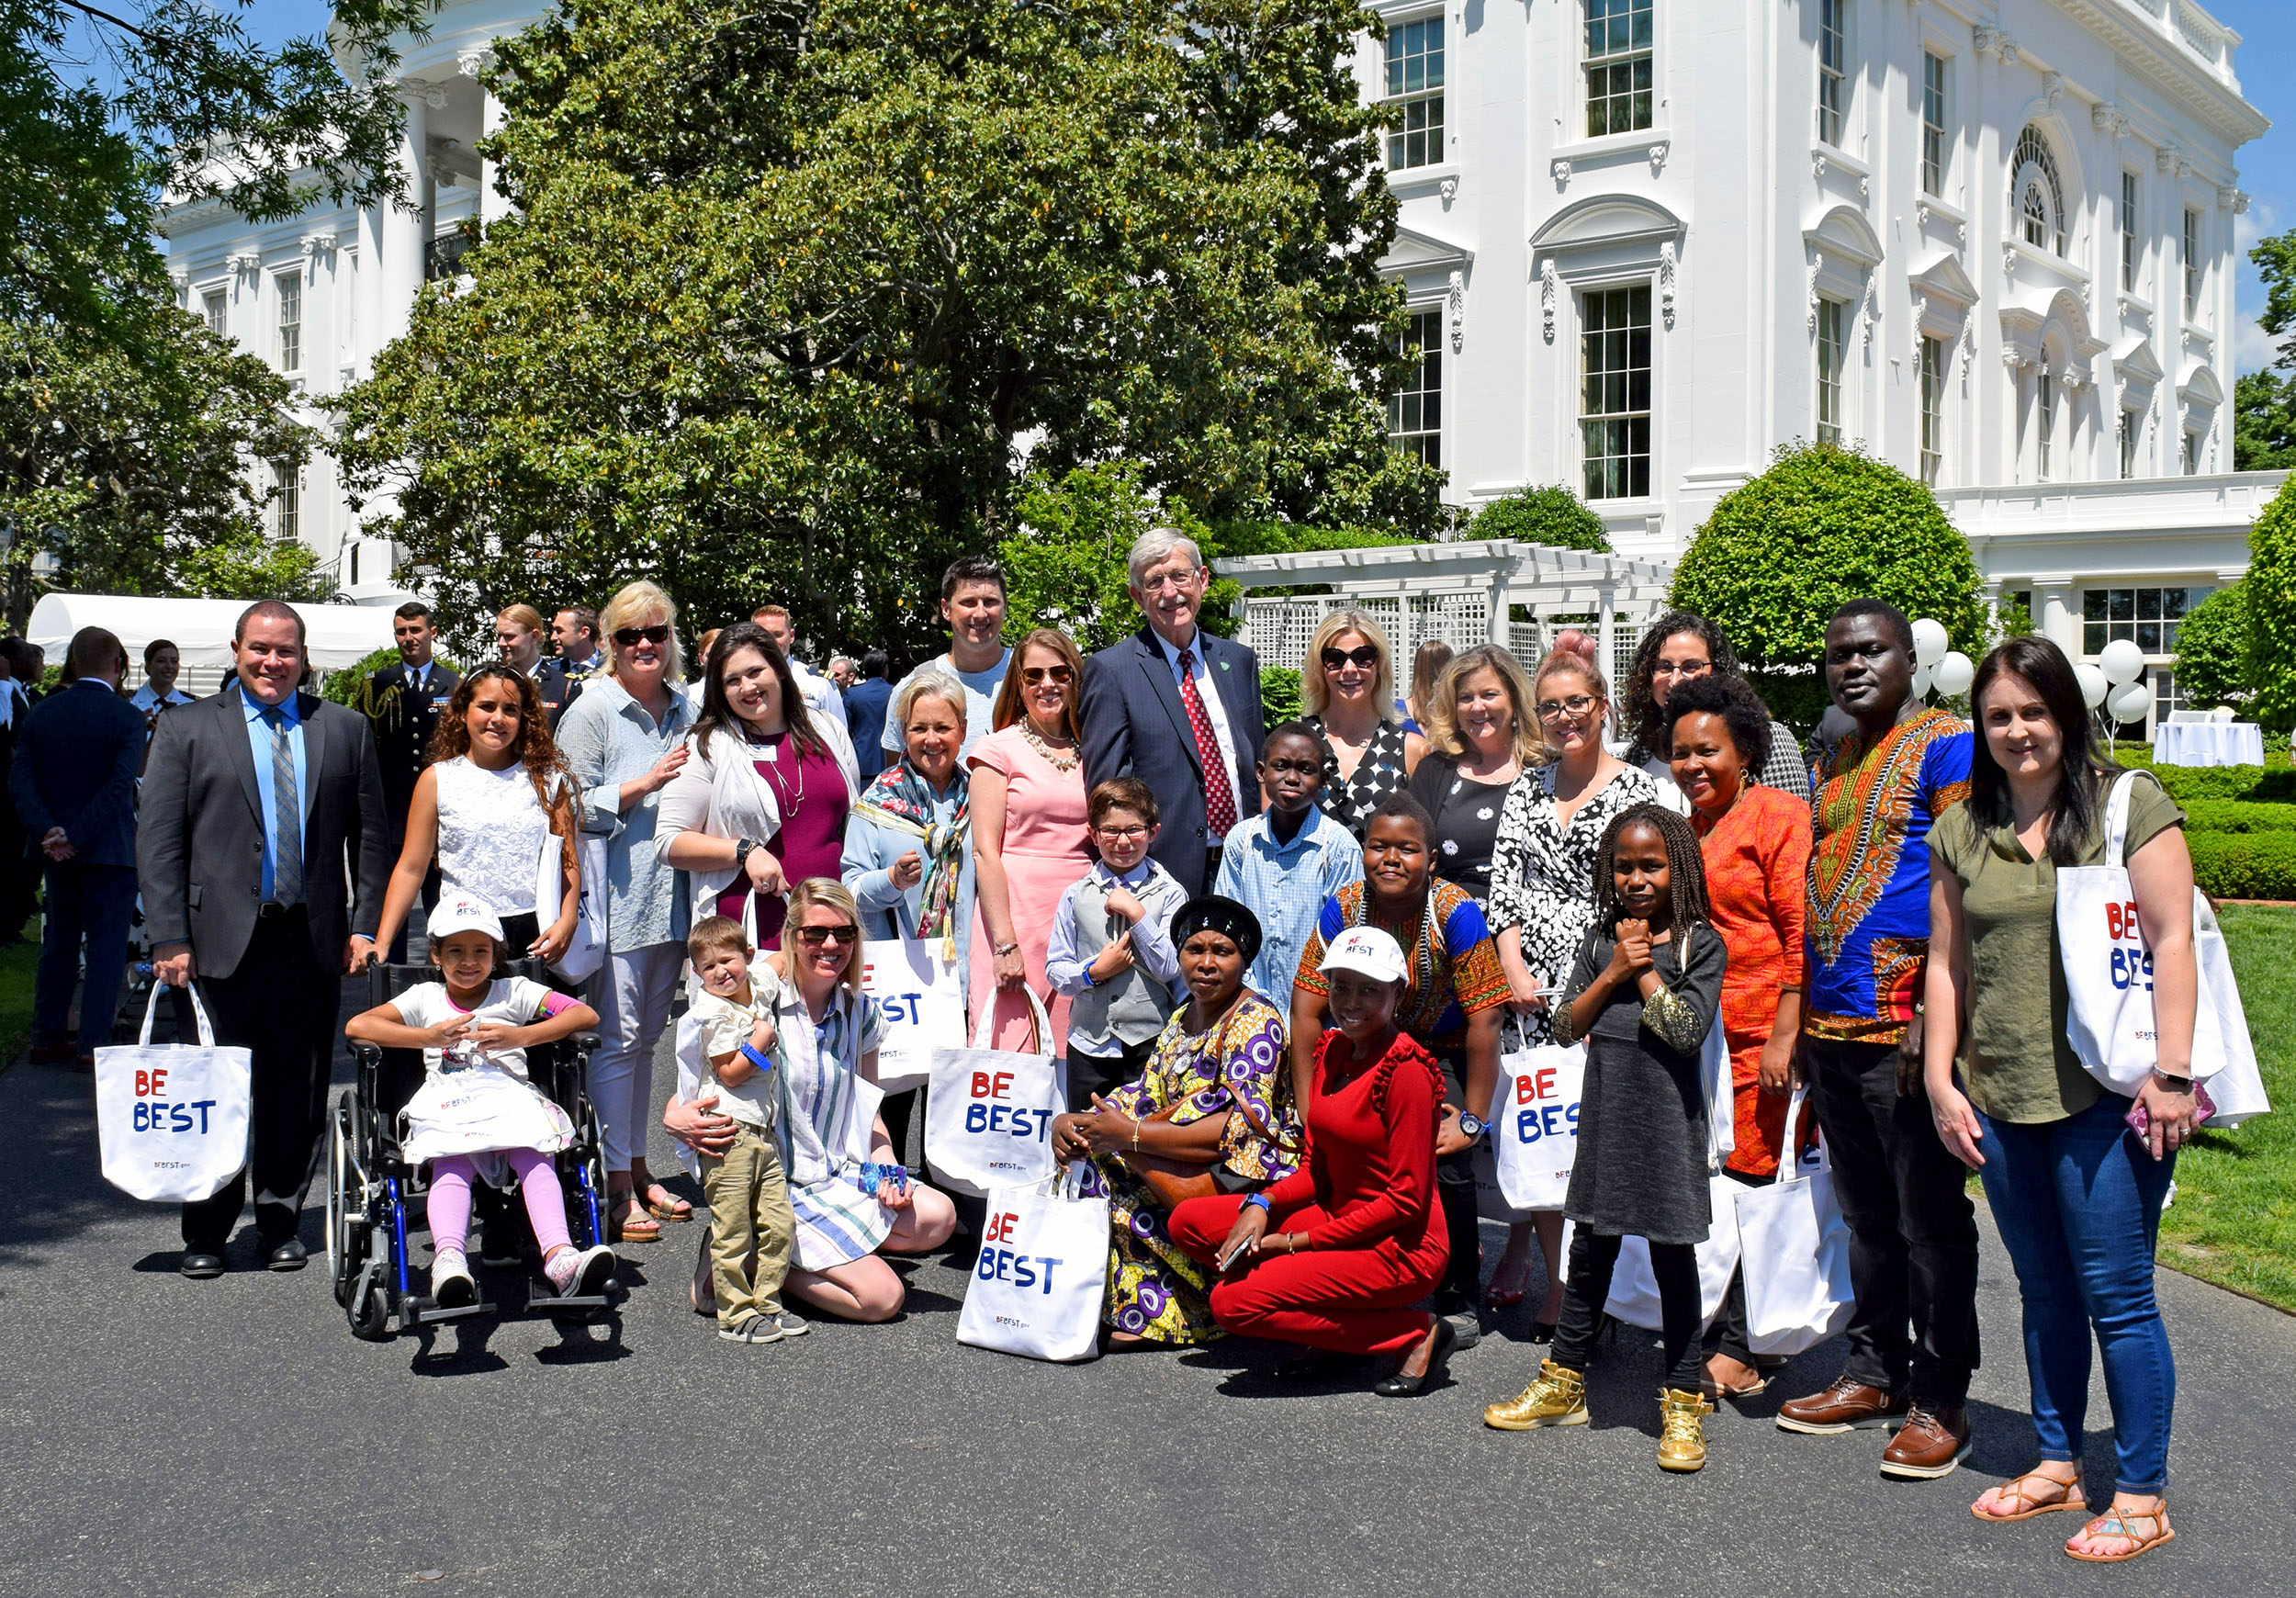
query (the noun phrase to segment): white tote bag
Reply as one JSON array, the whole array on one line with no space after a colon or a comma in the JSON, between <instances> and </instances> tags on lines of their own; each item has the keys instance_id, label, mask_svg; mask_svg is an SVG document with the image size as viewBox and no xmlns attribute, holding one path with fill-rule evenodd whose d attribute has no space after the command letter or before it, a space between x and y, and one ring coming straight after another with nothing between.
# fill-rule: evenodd
<instances>
[{"instance_id":1,"label":"white tote bag","mask_svg":"<svg viewBox=\"0 0 2296 1598\"><path fill-rule=\"evenodd\" d=\"M585 982L602 966L607 951L607 836L584 832L577 835L577 856L580 872L577 922L566 951L550 968L571 985ZM563 839L555 833L546 836L538 857L535 900L538 927L546 931L557 920L564 904Z\"/></svg>"},{"instance_id":2,"label":"white tote bag","mask_svg":"<svg viewBox=\"0 0 2296 1598\"><path fill-rule=\"evenodd\" d=\"M1724 1176L1709 1176L1711 1227L1707 1238L1695 1246L1702 1327L1711 1322L1719 1311L1739 1261L1740 1246L1733 1198L1740 1186ZM1661 1305L1646 1240L1638 1236L1624 1237L1605 1306L1605 1312L1626 1323L1655 1331L1662 1324ZM1566 1222L1562 1244L1566 1274L1575 1223Z\"/></svg>"},{"instance_id":3,"label":"white tote bag","mask_svg":"<svg viewBox=\"0 0 2296 1598\"><path fill-rule=\"evenodd\" d=\"M961 1313L956 1337L963 1344L1041 1360L1072 1362L1088 1358L1096 1349L1110 1258L1109 1201L1097 1182L1085 1184L1087 1166L1083 1162L1031 1184L996 1187L989 1195L983 1241Z\"/></svg>"},{"instance_id":4,"label":"white tote bag","mask_svg":"<svg viewBox=\"0 0 2296 1598\"><path fill-rule=\"evenodd\" d=\"M1065 1110L1065 1065L1049 1051L1053 1030L1041 1000L1023 985L1034 1019L1033 1037L1041 1052L1003 1051L985 1046L996 1007L985 1005L971 1047L936 1050L929 1081L926 1153L938 1184L982 1198L996 1188L1029 1185L1051 1176L1055 1166L1049 1138L1051 1120Z\"/></svg>"},{"instance_id":5,"label":"white tote bag","mask_svg":"<svg viewBox=\"0 0 2296 1598\"><path fill-rule=\"evenodd\" d=\"M1806 1351L1839 1333L1847 1323L1854 1305L1849 1261L1851 1236L1833 1187L1829 1157L1823 1146L1808 1161L1797 1161L1800 1119L1806 1108L1806 1089L1795 1093L1785 1120L1778 1179L1767 1187L1751 1187L1733 1183L1751 1351L1785 1357Z\"/></svg>"},{"instance_id":6,"label":"white tote bag","mask_svg":"<svg viewBox=\"0 0 2296 1598\"><path fill-rule=\"evenodd\" d=\"M1577 1150L1579 1116L1585 1066L1584 1045L1542 1045L1507 1054L1502 1058L1499 1089L1488 1117L1499 1186L1507 1202L1519 1210L1557 1210L1563 1206Z\"/></svg>"},{"instance_id":7,"label":"white tote bag","mask_svg":"<svg viewBox=\"0 0 2296 1598\"><path fill-rule=\"evenodd\" d=\"M965 1007L953 958L943 958L941 939L869 940L863 946L863 989L880 1001L884 1030L878 1055L877 1083L889 1095L924 1085L929 1077L936 1051L963 1042Z\"/></svg>"},{"instance_id":8,"label":"white tote bag","mask_svg":"<svg viewBox=\"0 0 2296 1598\"><path fill-rule=\"evenodd\" d=\"M2153 998L2154 957L2146 947L2125 859L2131 787L2141 773L2128 772L2117 778L2107 799L2105 848L2100 864L2056 869L2056 925L2068 992L2067 1039L2091 1076L2115 1093L2133 1097L2143 1087L2157 1060L2157 1027ZM2223 937L2203 893L2196 885L2193 892L2193 937L2200 980L2190 1063L2193 1077L2207 1080L2218 1112L2212 1124L2227 1127L2268 1109Z\"/></svg>"},{"instance_id":9,"label":"white tote bag","mask_svg":"<svg viewBox=\"0 0 2296 1598\"><path fill-rule=\"evenodd\" d=\"M212 1197L237 1175L247 1160L252 1057L246 1048L216 1046L209 1020L195 986L190 991L199 1045L152 1046L153 1016L165 985L155 982L137 1044L105 1046L94 1051L102 1173L108 1181L136 1198L163 1202L195 1202Z\"/></svg>"}]
</instances>

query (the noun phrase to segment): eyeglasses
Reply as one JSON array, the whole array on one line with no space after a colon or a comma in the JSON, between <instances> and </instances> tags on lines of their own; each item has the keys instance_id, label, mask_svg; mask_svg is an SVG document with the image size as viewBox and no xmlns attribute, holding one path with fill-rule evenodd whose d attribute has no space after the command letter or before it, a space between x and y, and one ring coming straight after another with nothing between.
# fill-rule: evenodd
<instances>
[{"instance_id":1,"label":"eyeglasses","mask_svg":"<svg viewBox=\"0 0 2296 1598\"><path fill-rule=\"evenodd\" d=\"M858 940L858 928L850 923L840 926L805 926L794 929L796 938L808 948L817 949L834 941L843 947L851 947Z\"/></svg>"},{"instance_id":2,"label":"eyeglasses","mask_svg":"<svg viewBox=\"0 0 2296 1598\"><path fill-rule=\"evenodd\" d=\"M1376 646L1367 644L1351 650L1345 651L1333 647L1326 647L1321 653L1322 666L1328 671L1340 670L1350 665L1365 670L1375 670L1379 663L1379 652Z\"/></svg>"},{"instance_id":3,"label":"eyeglasses","mask_svg":"<svg viewBox=\"0 0 2296 1598\"><path fill-rule=\"evenodd\" d=\"M614 644L625 648L634 647L642 641L658 646L666 644L671 632L668 625L653 625L643 627L628 627L618 629L612 635Z\"/></svg>"},{"instance_id":4,"label":"eyeglasses","mask_svg":"<svg viewBox=\"0 0 2296 1598\"><path fill-rule=\"evenodd\" d=\"M1096 829L1097 836L1112 842L1131 842L1144 838L1150 830L1145 826L1135 826L1120 827L1104 827Z\"/></svg>"},{"instance_id":5,"label":"eyeglasses","mask_svg":"<svg viewBox=\"0 0 2296 1598\"><path fill-rule=\"evenodd\" d=\"M1689 660L1675 662L1660 658L1652 669L1652 677L1686 678L1708 674L1713 669L1711 660Z\"/></svg>"},{"instance_id":6,"label":"eyeglasses","mask_svg":"<svg viewBox=\"0 0 2296 1598\"><path fill-rule=\"evenodd\" d=\"M1565 715L1577 715L1584 714L1596 703L1594 696L1581 692L1559 700L1547 700L1539 702L1536 707L1537 717L1543 721L1557 719Z\"/></svg>"},{"instance_id":7,"label":"eyeglasses","mask_svg":"<svg viewBox=\"0 0 2296 1598\"><path fill-rule=\"evenodd\" d=\"M1048 667L1029 667L1023 669L1021 674L1024 684L1032 686L1048 681L1056 684L1066 684L1073 680L1073 670L1068 665L1063 664Z\"/></svg>"},{"instance_id":8,"label":"eyeglasses","mask_svg":"<svg viewBox=\"0 0 2296 1598\"><path fill-rule=\"evenodd\" d=\"M1140 586L1143 592L1154 594L1169 591L1183 591L1195 583L1203 573L1199 567L1182 573L1163 572L1152 574L1142 580Z\"/></svg>"}]
</instances>

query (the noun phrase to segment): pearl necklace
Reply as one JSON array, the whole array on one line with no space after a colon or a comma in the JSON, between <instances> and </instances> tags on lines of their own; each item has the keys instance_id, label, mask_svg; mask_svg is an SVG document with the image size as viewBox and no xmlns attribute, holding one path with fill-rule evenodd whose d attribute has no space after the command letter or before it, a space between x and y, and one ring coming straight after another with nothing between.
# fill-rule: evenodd
<instances>
[{"instance_id":1,"label":"pearl necklace","mask_svg":"<svg viewBox=\"0 0 2296 1598\"><path fill-rule=\"evenodd\" d=\"M1037 730L1032 723L1024 718L1020 725L1024 738L1056 771L1065 773L1075 770L1080 762L1080 751L1072 747L1055 750Z\"/></svg>"}]
</instances>

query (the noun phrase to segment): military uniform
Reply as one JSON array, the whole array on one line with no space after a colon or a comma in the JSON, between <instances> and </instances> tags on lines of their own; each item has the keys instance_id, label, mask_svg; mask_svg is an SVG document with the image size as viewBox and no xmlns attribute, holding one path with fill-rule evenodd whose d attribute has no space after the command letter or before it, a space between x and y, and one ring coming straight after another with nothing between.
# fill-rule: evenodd
<instances>
[{"instance_id":1,"label":"military uniform","mask_svg":"<svg viewBox=\"0 0 2296 1598\"><path fill-rule=\"evenodd\" d=\"M401 661L375 671L364 684L355 707L366 715L373 730L390 828L389 850L394 864L401 852L413 787L430 760L430 747L437 725L460 681L459 674L435 659L422 670L422 682L415 683L415 672ZM422 897L426 906L435 901L439 879L434 864L425 882ZM387 953L394 962L404 959L403 927L399 946ZM420 927L411 916L408 926Z\"/></svg>"}]
</instances>

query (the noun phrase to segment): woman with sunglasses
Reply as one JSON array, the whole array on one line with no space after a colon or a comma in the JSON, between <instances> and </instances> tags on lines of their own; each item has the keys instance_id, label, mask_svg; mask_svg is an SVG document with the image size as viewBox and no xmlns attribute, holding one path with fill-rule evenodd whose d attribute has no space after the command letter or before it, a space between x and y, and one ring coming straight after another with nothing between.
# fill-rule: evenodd
<instances>
[{"instance_id":1,"label":"woman with sunglasses","mask_svg":"<svg viewBox=\"0 0 2296 1598\"><path fill-rule=\"evenodd\" d=\"M582 830L607 838L608 957L591 989L602 1041L590 1066L590 1092L601 1120L614 1235L625 1242L658 1241L660 1220L690 1221L693 1207L653 1180L647 1164L645 1131L655 1044L665 1027L685 955L685 918L677 899L677 872L660 854L657 823L660 793L685 766L692 710L679 689L683 661L673 603L658 586L640 580L616 592L601 612L600 628L611 646L606 671L589 681L557 727L557 740L582 793Z\"/></svg>"},{"instance_id":2,"label":"woman with sunglasses","mask_svg":"<svg viewBox=\"0 0 2296 1598\"><path fill-rule=\"evenodd\" d=\"M718 914L745 926L760 951L780 948L787 883L816 875L835 879L840 871L845 825L860 789L854 751L843 726L811 714L791 664L768 632L752 622L737 622L721 630L703 671L704 704L692 732L690 761L662 794L660 825L665 859L689 874L693 921Z\"/></svg>"},{"instance_id":3,"label":"woman with sunglasses","mask_svg":"<svg viewBox=\"0 0 2296 1598\"><path fill-rule=\"evenodd\" d=\"M1525 772L1506 795L1492 865L1488 916L1509 986L1515 1030L1523 1042L1535 1046L1557 1042L1551 1007L1595 917L1595 860L1605 827L1623 810L1658 797L1652 778L1609 753L1602 740L1609 712L1607 686L1581 634L1547 657L1533 681L1531 696L1550 763ZM1548 1291L1533 1327L1534 1341L1550 1340L1562 1308L1560 1211L1541 1211L1532 1221L1547 1265ZM1514 1228L1486 1297L1496 1307L1520 1302L1528 1273L1528 1248L1517 1244L1526 1229Z\"/></svg>"},{"instance_id":4,"label":"woman with sunglasses","mask_svg":"<svg viewBox=\"0 0 2296 1598\"><path fill-rule=\"evenodd\" d=\"M1621 708L1623 720L1633 732L1627 753L1654 782L1661 803L1686 816L1692 811L1672 776L1670 724L1665 712L1669 695L1676 685L1711 674L1742 678L1741 669L1728 637L1715 623L1693 613L1673 610L1657 618L1645 632L1625 681ZM1810 793L1809 771L1793 730L1772 719L1768 755L1750 780L1806 800Z\"/></svg>"},{"instance_id":5,"label":"woman with sunglasses","mask_svg":"<svg viewBox=\"0 0 2296 1598\"><path fill-rule=\"evenodd\" d=\"M1033 1013L1020 988L1049 994L1045 962L1051 928L1063 894L1088 871L1095 858L1088 837L1086 791L1081 761L1079 704L1083 663L1075 643L1054 629L1030 631L1015 651L993 710L994 731L974 747L968 758L977 900L968 971L970 1005L974 1018L994 1007L993 1048L1029 1049ZM1068 999L1051 994L1048 1007L1054 1035L1041 1042L1056 1053L1065 1052Z\"/></svg>"},{"instance_id":6,"label":"woman with sunglasses","mask_svg":"<svg viewBox=\"0 0 2296 1598\"><path fill-rule=\"evenodd\" d=\"M1405 731L1393 717L1394 691L1392 654L1385 634L1367 613L1351 606L1331 610L1311 641L1300 689L1306 713L1300 719L1316 731L1324 746L1324 780L1319 802L1325 814L1362 840L1368 816L1386 796L1402 790L1429 748L1424 737Z\"/></svg>"},{"instance_id":7,"label":"woman with sunglasses","mask_svg":"<svg viewBox=\"0 0 2296 1598\"><path fill-rule=\"evenodd\" d=\"M812 1309L853 1322L884 1322L902 1311L906 1286L878 1253L922 1254L948 1241L956 1215L948 1197L907 1176L878 1115L861 1107L875 1097L858 1090L874 1077L883 1019L876 1001L862 992L861 929L856 903L839 882L817 876L799 881L790 895L782 951L768 957L782 985L773 1013L787 1183L796 1222L793 1255L784 1291ZM663 1125L679 1141L704 1153L719 1153L733 1141L734 1123L696 1101L701 1080L681 1062L679 1089L664 1113ZM692 1288L696 1310L713 1313L706 1239Z\"/></svg>"},{"instance_id":8,"label":"woman with sunglasses","mask_svg":"<svg viewBox=\"0 0 2296 1598\"><path fill-rule=\"evenodd\" d=\"M506 663L493 662L476 669L459 682L433 736L430 764L417 779L409 810L404 848L387 887L377 947L391 949L436 859L445 895L464 895L490 906L501 919L509 950L552 962L564 953L573 935L579 906L579 823L575 814L572 779L551 735L541 696L534 681ZM566 884L551 927L539 925L537 901L541 851L554 837Z\"/></svg>"}]
</instances>

